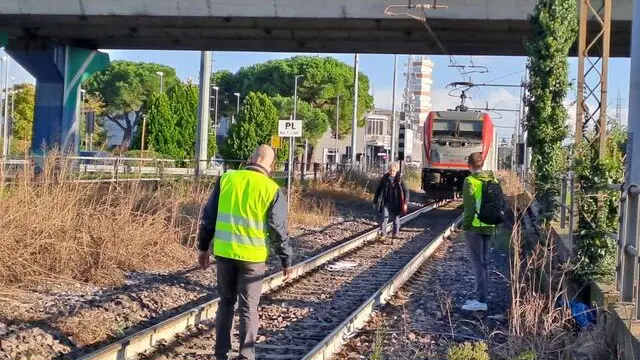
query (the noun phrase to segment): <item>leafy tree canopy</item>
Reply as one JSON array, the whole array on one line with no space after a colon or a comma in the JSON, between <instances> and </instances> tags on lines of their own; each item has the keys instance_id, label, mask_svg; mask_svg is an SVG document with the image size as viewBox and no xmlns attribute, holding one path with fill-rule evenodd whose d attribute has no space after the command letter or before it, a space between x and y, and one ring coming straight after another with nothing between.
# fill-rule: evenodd
<instances>
[{"instance_id":1,"label":"leafy tree canopy","mask_svg":"<svg viewBox=\"0 0 640 360\"><path fill-rule=\"evenodd\" d=\"M9 100L13 102L13 111L12 126L13 138L17 140L30 141L32 140L32 130L34 118L35 100L35 85L33 84L23 83L25 84L18 84L13 87L13 91L10 95L12 99Z\"/></svg>"},{"instance_id":2,"label":"leafy tree canopy","mask_svg":"<svg viewBox=\"0 0 640 360\"><path fill-rule=\"evenodd\" d=\"M83 87L90 94L99 94L104 101L106 118L121 128L124 133L122 148L127 150L134 129L143 111L144 106L152 94L160 90L161 78L158 73L163 72L162 81L164 91L169 91L179 82L174 69L168 66L152 63L125 61L113 61L106 69L95 74L86 81Z\"/></svg>"},{"instance_id":3,"label":"leafy tree canopy","mask_svg":"<svg viewBox=\"0 0 640 360\"><path fill-rule=\"evenodd\" d=\"M238 92L242 96L250 92L261 92L270 97L281 96L287 98L294 96L294 80L296 75L303 75L298 84L298 99L323 112L331 119L336 119L336 97L340 95L340 108L339 135L344 136L350 133L353 110L353 95L354 68L332 57L302 56L296 56L288 59L274 60L242 68L235 74L224 72L217 72L213 81L220 89L220 113L228 115L235 111L236 103L234 93ZM359 77L358 106L359 126L364 125L364 114L373 107L373 99L369 92L369 78L360 72ZM335 133L335 122L329 121L331 128Z\"/></svg>"}]
</instances>

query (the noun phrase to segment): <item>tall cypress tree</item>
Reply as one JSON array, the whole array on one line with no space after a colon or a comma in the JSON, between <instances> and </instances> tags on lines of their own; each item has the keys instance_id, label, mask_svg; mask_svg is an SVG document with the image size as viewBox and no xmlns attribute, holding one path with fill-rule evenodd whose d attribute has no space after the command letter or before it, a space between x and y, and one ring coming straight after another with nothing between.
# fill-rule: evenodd
<instances>
[{"instance_id":1,"label":"tall cypress tree","mask_svg":"<svg viewBox=\"0 0 640 360\"><path fill-rule=\"evenodd\" d=\"M533 35L524 43L528 54L529 76L529 96L527 100L528 112L527 116L528 142L532 148L532 164L535 174L536 195L541 205L544 216L548 219L553 216L558 206L556 198L560 192L560 182L558 176L566 170L565 152L562 144L568 134L566 123L567 111L563 103L570 85L568 75L569 68L568 59L569 51L576 38L578 26L576 0L539 0L530 21Z\"/></svg>"},{"instance_id":2,"label":"tall cypress tree","mask_svg":"<svg viewBox=\"0 0 640 360\"><path fill-rule=\"evenodd\" d=\"M195 143L197 128L198 96L199 92L198 87L192 84L180 84L175 86L170 95L171 112L176 118L176 132L175 136L176 146L179 150L181 155L180 159L194 159L195 153Z\"/></svg>"},{"instance_id":3,"label":"tall cypress tree","mask_svg":"<svg viewBox=\"0 0 640 360\"><path fill-rule=\"evenodd\" d=\"M260 93L250 92L243 102L238 115L237 120L230 128L223 147L221 151L222 156L227 160L247 160L257 146L263 144L270 144L272 136L277 133L278 123L278 111L267 95Z\"/></svg>"}]
</instances>

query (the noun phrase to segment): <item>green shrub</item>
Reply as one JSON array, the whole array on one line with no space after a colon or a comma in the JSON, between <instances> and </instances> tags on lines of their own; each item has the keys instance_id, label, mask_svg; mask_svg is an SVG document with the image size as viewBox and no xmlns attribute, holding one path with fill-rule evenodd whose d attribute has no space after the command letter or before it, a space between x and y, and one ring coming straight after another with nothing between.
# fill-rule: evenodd
<instances>
[{"instance_id":1,"label":"green shrub","mask_svg":"<svg viewBox=\"0 0 640 360\"><path fill-rule=\"evenodd\" d=\"M489 360L488 348L486 343L480 341L472 343L468 342L461 344L455 345L448 349L447 360Z\"/></svg>"},{"instance_id":2,"label":"green shrub","mask_svg":"<svg viewBox=\"0 0 640 360\"><path fill-rule=\"evenodd\" d=\"M536 360L536 356L535 352L530 350L531 351L527 351L521 354L512 360Z\"/></svg>"}]
</instances>

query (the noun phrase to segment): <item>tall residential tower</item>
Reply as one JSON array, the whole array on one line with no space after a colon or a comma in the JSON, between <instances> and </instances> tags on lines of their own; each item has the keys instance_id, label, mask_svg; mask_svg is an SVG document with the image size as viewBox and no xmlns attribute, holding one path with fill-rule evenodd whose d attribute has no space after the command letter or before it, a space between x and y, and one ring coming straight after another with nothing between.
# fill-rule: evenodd
<instances>
[{"instance_id":1,"label":"tall residential tower","mask_svg":"<svg viewBox=\"0 0 640 360\"><path fill-rule=\"evenodd\" d=\"M412 130L413 142L413 147L411 150L410 161L417 162L421 161L421 157L423 145L423 125L432 109L431 97L431 93L433 82L432 76L433 68L433 62L425 56L410 56L407 63L406 84L403 99L403 110L405 114L406 127Z\"/></svg>"}]
</instances>

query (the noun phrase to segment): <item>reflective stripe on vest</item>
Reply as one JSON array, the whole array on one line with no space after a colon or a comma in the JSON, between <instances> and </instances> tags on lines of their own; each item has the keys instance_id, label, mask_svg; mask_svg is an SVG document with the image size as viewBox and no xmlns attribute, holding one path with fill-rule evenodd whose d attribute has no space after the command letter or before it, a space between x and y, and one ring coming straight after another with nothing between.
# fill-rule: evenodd
<instances>
[{"instance_id":1,"label":"reflective stripe on vest","mask_svg":"<svg viewBox=\"0 0 640 360\"><path fill-rule=\"evenodd\" d=\"M480 210L482 199L482 190L483 182L472 175L467 178L472 188L474 193L475 203L475 213L474 218L472 224L473 227L495 227L495 225L486 224L482 222L478 219L478 215Z\"/></svg>"},{"instance_id":2,"label":"reflective stripe on vest","mask_svg":"<svg viewBox=\"0 0 640 360\"><path fill-rule=\"evenodd\" d=\"M224 174L220 180L220 194L214 241L214 254L217 256L250 262L266 262L268 255L268 212L279 188L275 182L261 173L249 170L242 170Z\"/></svg>"}]
</instances>

